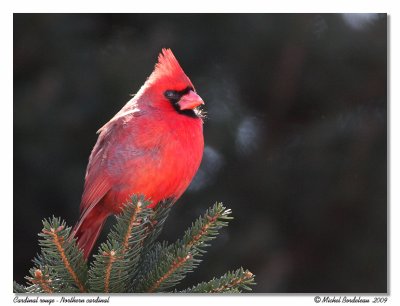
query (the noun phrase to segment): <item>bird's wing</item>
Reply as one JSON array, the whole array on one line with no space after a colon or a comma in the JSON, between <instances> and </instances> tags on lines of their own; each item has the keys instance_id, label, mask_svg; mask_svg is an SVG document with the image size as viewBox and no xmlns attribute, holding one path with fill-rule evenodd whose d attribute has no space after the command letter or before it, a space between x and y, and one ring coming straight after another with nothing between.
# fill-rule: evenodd
<instances>
[{"instance_id":1,"label":"bird's wing","mask_svg":"<svg viewBox=\"0 0 400 306\"><path fill-rule=\"evenodd\" d=\"M81 219L99 202L112 187L112 179L107 173L104 160L109 145L109 141L107 140L110 136L110 132L108 133L101 133L95 146L92 151L87 168L85 179L84 191L82 197L80 208Z\"/></svg>"},{"instance_id":2,"label":"bird's wing","mask_svg":"<svg viewBox=\"0 0 400 306\"><path fill-rule=\"evenodd\" d=\"M113 138L117 136L120 125L118 119L114 120L114 119L105 124L100 131L97 142L93 149L89 158L89 161L86 172L84 190L82 197L80 208L81 219L101 200L112 187L114 182L112 177L107 170L107 155L111 147Z\"/></svg>"},{"instance_id":3,"label":"bird's wing","mask_svg":"<svg viewBox=\"0 0 400 306\"><path fill-rule=\"evenodd\" d=\"M85 184L80 207L80 214L82 218L100 201L113 186L115 182L115 178L107 171L107 162L115 139L118 139L118 135L122 132L123 128L133 117L140 116L139 110L134 103L126 105L124 108L98 131L99 135L97 142L90 155L85 178Z\"/></svg>"}]
</instances>

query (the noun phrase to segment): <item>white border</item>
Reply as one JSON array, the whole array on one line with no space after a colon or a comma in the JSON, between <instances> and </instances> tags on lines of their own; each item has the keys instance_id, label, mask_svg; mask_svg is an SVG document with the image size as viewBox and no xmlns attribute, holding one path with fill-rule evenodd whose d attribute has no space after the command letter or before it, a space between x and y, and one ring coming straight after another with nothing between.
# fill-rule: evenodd
<instances>
[{"instance_id":1,"label":"white border","mask_svg":"<svg viewBox=\"0 0 400 306\"><path fill-rule=\"evenodd\" d=\"M92 1L72 0L61 3L49 0L3 1L0 5L0 37L1 45L0 52L1 126L0 150L1 176L1 199L2 214L1 231L4 241L1 252L1 302L5 305L13 304L13 297L11 284L12 276L12 236L10 232L12 225L12 218L13 188L12 184L13 110L12 106L13 92L12 73L13 33L12 29L13 21L12 13L17 12L195 12L289 12L297 13L308 12L381 12L390 14L389 30L390 48L388 63L390 64L389 74L389 80L392 85L389 89L391 143L390 150L390 180L392 184L390 202L390 263L390 292L388 305L400 304L399 293L399 269L398 258L400 258L398 238L397 234L399 229L399 189L397 185L399 181L399 158L400 154L399 139L399 83L399 57L400 53L399 12L396 8L396 1L349 0L323 1L319 0L283 1L285 0L262 2L258 0L234 1L217 1L213 0L195 1ZM259 295L225 296L145 296L141 295L132 297L120 296L112 296L112 305L162 305L170 303L174 305L203 305L207 303L218 304L226 303L233 306L248 303L255 305L285 305L289 304L304 305L315 305L312 295ZM18 186L13 187L18 191Z\"/></svg>"}]
</instances>

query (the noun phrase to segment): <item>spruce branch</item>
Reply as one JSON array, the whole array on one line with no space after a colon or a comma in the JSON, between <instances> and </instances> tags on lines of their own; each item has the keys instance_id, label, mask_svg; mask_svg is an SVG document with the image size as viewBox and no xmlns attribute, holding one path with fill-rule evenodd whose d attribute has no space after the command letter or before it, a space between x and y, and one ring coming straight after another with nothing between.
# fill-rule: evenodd
<instances>
[{"instance_id":1,"label":"spruce branch","mask_svg":"<svg viewBox=\"0 0 400 306\"><path fill-rule=\"evenodd\" d=\"M28 285L25 292L34 293L49 293L49 291L56 292L67 292L74 291L74 288L72 288L57 277L57 273L53 270L52 272L50 267L57 265L57 262L47 257L44 257L43 254L37 254L37 256L33 259L34 267L29 270L30 276L24 277L28 280Z\"/></svg>"},{"instance_id":2,"label":"spruce branch","mask_svg":"<svg viewBox=\"0 0 400 306\"><path fill-rule=\"evenodd\" d=\"M185 248L180 247L176 245L171 245L161 250L160 255L152 270L150 272L146 277L140 280L140 286L134 292L144 292L149 293L158 292L162 292L169 288L174 286L180 282L185 277L187 273L192 272L195 267L199 264L200 260L194 258L192 254Z\"/></svg>"},{"instance_id":3,"label":"spruce branch","mask_svg":"<svg viewBox=\"0 0 400 306\"><path fill-rule=\"evenodd\" d=\"M204 251L204 248L208 246L207 242L215 238L219 229L228 225L227 221L233 218L229 216L232 210L227 209L220 203L216 203L212 208L208 209L204 215L196 220L192 225L185 233L182 239L169 246L163 246L159 245L157 249L151 251L148 255L149 258L143 266L148 273L142 275L142 277L139 281L139 285L135 288L134 292L160 292L174 286L182 280L187 274L197 267L201 260L199 258Z\"/></svg>"},{"instance_id":4,"label":"spruce branch","mask_svg":"<svg viewBox=\"0 0 400 306\"><path fill-rule=\"evenodd\" d=\"M154 210L152 215L150 217L150 221L148 229L149 233L144 242L144 248L143 252L146 254L153 245L156 240L159 236L162 230L166 220L174 203L173 199L168 199L159 203Z\"/></svg>"},{"instance_id":5,"label":"spruce branch","mask_svg":"<svg viewBox=\"0 0 400 306\"><path fill-rule=\"evenodd\" d=\"M174 203L173 199L168 199L159 203L154 210L153 214L150 217L150 221L148 225L148 235L144 241L143 246L142 255L140 259L136 273L136 276L128 290L132 293L137 285L138 280L143 278L148 273L148 269L155 261L154 256L160 256L159 255L160 243L156 242L156 241L162 230L166 220L169 215L171 208ZM152 254L153 256L148 256L147 255ZM150 264L149 259L152 259ZM149 251L153 251L151 254Z\"/></svg>"},{"instance_id":6,"label":"spruce branch","mask_svg":"<svg viewBox=\"0 0 400 306\"><path fill-rule=\"evenodd\" d=\"M182 238L171 244L156 241L168 216L174 200L161 202L153 209L149 208L150 202L139 196L133 196L125 206L121 214L116 217L117 221L108 235L106 241L102 243L90 264L89 271L82 252L76 244L76 239L70 236L70 228L58 218L44 220L39 242L42 251L33 259L34 267L30 269L30 276L26 277L27 281L27 287L14 282L13 287L14 292L19 293L25 292L32 293L91 292L166 292L176 285L198 266L211 240L216 238L220 229L229 223L231 211L218 202L210 208L187 229ZM249 286L254 285L254 275L247 270L239 269L219 277L179 292L186 293L206 292L211 293L238 293L244 290L251 290Z\"/></svg>"},{"instance_id":7,"label":"spruce branch","mask_svg":"<svg viewBox=\"0 0 400 306\"><path fill-rule=\"evenodd\" d=\"M139 261L145 239L149 233L148 228L150 217L154 213L152 209L148 208L149 202L142 197L133 196L130 202L126 203L123 212L117 216L117 221L107 238L107 241L100 246L98 255L94 255L95 259L90 268L89 274L91 290L95 292L126 292L133 280L136 274L136 267Z\"/></svg>"},{"instance_id":8,"label":"spruce branch","mask_svg":"<svg viewBox=\"0 0 400 306\"><path fill-rule=\"evenodd\" d=\"M52 281L47 273L43 274L42 270L34 268L30 270L32 277L27 277L27 279L32 285L28 290L32 292L34 292L53 293L54 291L52 288Z\"/></svg>"},{"instance_id":9,"label":"spruce branch","mask_svg":"<svg viewBox=\"0 0 400 306\"><path fill-rule=\"evenodd\" d=\"M116 252L113 250L109 251L111 252L106 252L102 254L107 257L108 257L108 261L106 269L105 278L105 285L104 292L107 293L109 292L110 282L111 273L113 265L117 258L116 256Z\"/></svg>"},{"instance_id":10,"label":"spruce branch","mask_svg":"<svg viewBox=\"0 0 400 306\"><path fill-rule=\"evenodd\" d=\"M16 293L25 293L27 292L27 288L25 286L21 285L15 281L13 281L13 292Z\"/></svg>"},{"instance_id":11,"label":"spruce branch","mask_svg":"<svg viewBox=\"0 0 400 306\"><path fill-rule=\"evenodd\" d=\"M59 218L54 217L51 219L42 221L44 227L39 235L42 239L38 242L42 249L42 257L46 257L50 275L55 274L62 279L73 284L73 289L82 292L86 292L86 281L87 267L82 253L79 249L76 243L76 239L69 239L70 227L66 227L65 222L61 222Z\"/></svg>"},{"instance_id":12,"label":"spruce branch","mask_svg":"<svg viewBox=\"0 0 400 306\"><path fill-rule=\"evenodd\" d=\"M121 263L118 259L122 256L116 254L119 253L120 245L115 241L110 242L108 241L101 244L99 249L98 254L94 255L94 260L91 265L89 272L89 280L90 288L92 292L105 292L105 293L118 291L123 293L123 283L119 281L119 277L120 277L122 273L126 273L121 268Z\"/></svg>"},{"instance_id":13,"label":"spruce branch","mask_svg":"<svg viewBox=\"0 0 400 306\"><path fill-rule=\"evenodd\" d=\"M184 264L193 258L192 254L188 253L189 254L184 257L177 257L172 263L168 271L157 280L147 291L148 293L152 293L159 289L173 274L178 272L179 269L183 270L182 266L186 265ZM176 281L182 280L178 278L177 277ZM187 269L186 272L189 272L189 269Z\"/></svg>"},{"instance_id":14,"label":"spruce branch","mask_svg":"<svg viewBox=\"0 0 400 306\"><path fill-rule=\"evenodd\" d=\"M122 236L116 231L111 231L111 238L117 238L122 238L122 244L121 255L125 254L130 246L132 246L132 241L129 240L133 237L132 229L142 224L144 219L141 214L143 207L142 201L139 199L132 199L132 203L136 202L136 204L131 206L129 202L126 211L126 213L121 215L121 217L116 218L122 221L119 223L117 223L121 228L125 226L126 230L122 231ZM149 210L148 214L150 215L151 211ZM138 243L137 239L134 243ZM147 206L148 202L144 205ZM129 218L123 218L127 216ZM113 233L115 233L114 237L113 237Z\"/></svg>"},{"instance_id":15,"label":"spruce branch","mask_svg":"<svg viewBox=\"0 0 400 306\"><path fill-rule=\"evenodd\" d=\"M63 283L61 279L57 277L55 272L51 270L48 266L41 266L39 267L37 266L30 269L29 272L30 275L25 277L27 281L27 286L23 288L25 288L25 292L32 293L44 293L65 292L69 292L74 289Z\"/></svg>"},{"instance_id":16,"label":"spruce branch","mask_svg":"<svg viewBox=\"0 0 400 306\"><path fill-rule=\"evenodd\" d=\"M215 239L218 234L218 230L228 225L227 221L233 219L233 217L230 217L231 211L230 209L226 209L221 203L216 203L213 207L208 209L203 217L198 218L194 224L185 233L183 239L183 243L189 248L196 248L199 252L203 252L202 247L210 246L205 242Z\"/></svg>"},{"instance_id":17,"label":"spruce branch","mask_svg":"<svg viewBox=\"0 0 400 306\"><path fill-rule=\"evenodd\" d=\"M181 293L239 293L243 290L251 291L250 285L254 285L254 275L249 271L241 268L235 271L229 272L219 278L213 278L212 281L199 283L198 285L192 287L178 292Z\"/></svg>"}]
</instances>

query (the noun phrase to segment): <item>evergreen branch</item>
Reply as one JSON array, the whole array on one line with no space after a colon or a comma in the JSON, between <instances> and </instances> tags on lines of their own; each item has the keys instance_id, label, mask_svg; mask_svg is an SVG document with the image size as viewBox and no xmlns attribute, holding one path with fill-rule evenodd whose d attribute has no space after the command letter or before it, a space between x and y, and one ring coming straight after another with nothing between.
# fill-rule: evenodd
<instances>
[{"instance_id":1,"label":"evergreen branch","mask_svg":"<svg viewBox=\"0 0 400 306\"><path fill-rule=\"evenodd\" d=\"M169 270L159 279L154 283L152 287L150 287L147 291L147 293L152 293L156 291L161 285L164 282L174 273L185 264L188 260L193 258L191 254L188 254L186 257L180 258L178 256L177 260L173 262Z\"/></svg>"},{"instance_id":2,"label":"evergreen branch","mask_svg":"<svg viewBox=\"0 0 400 306\"><path fill-rule=\"evenodd\" d=\"M52 228L51 227L50 231L44 229L42 233L50 235L53 239L54 244L56 247L63 262L65 267L71 276L81 292L86 292L86 289L74 270L71 265L66 255L66 251L63 246L63 238L59 236L58 232L59 232L64 229L64 226L61 226L56 229Z\"/></svg>"},{"instance_id":3,"label":"evergreen branch","mask_svg":"<svg viewBox=\"0 0 400 306\"><path fill-rule=\"evenodd\" d=\"M13 281L13 292L16 293L25 293L27 292L27 288L25 286L21 285L15 281Z\"/></svg>"},{"instance_id":4,"label":"evergreen branch","mask_svg":"<svg viewBox=\"0 0 400 306\"><path fill-rule=\"evenodd\" d=\"M205 214L192 223L191 227L185 231L183 237L172 244L156 242L174 201L167 200L157 204L155 209L148 208L150 203L142 197L133 196L125 206L121 214L117 216L117 221L107 237L106 242L101 244L98 251L90 265L89 272L82 252L76 244L76 239L70 236L70 228L58 218L44 220L39 242L42 251L33 260L34 266L29 272L28 283L26 287L14 282L13 289L15 293L36 293L87 292L164 292L176 285L198 266L204 253L209 241L216 238L220 229L229 223L231 211L219 203L208 209ZM251 290L249 286L254 284L254 277L252 273L242 268L233 272L229 272L218 279L214 278L208 282L204 282L180 292L188 293L206 292L211 293L239 293L243 290Z\"/></svg>"},{"instance_id":5,"label":"evergreen branch","mask_svg":"<svg viewBox=\"0 0 400 306\"><path fill-rule=\"evenodd\" d=\"M155 250L159 248L160 244L155 242L162 230L165 222L174 203L174 199L166 199L166 200L159 202L156 206L153 213L150 217L150 221L147 228L147 236L143 243L143 248L142 252L143 256L141 256L140 260L137 266L139 271L136 271L136 275L134 280L130 287L129 292L134 292L134 288L137 287L137 281L143 278L148 272L146 268L150 265L146 261L150 258L146 255ZM154 254L154 252L151 253Z\"/></svg>"},{"instance_id":6,"label":"evergreen branch","mask_svg":"<svg viewBox=\"0 0 400 306\"><path fill-rule=\"evenodd\" d=\"M106 268L105 283L105 293L107 293L109 292L110 280L111 272L113 263L116 261L116 252L113 250L112 250L108 253L103 254L108 257L109 257L109 261Z\"/></svg>"},{"instance_id":7,"label":"evergreen branch","mask_svg":"<svg viewBox=\"0 0 400 306\"><path fill-rule=\"evenodd\" d=\"M140 219L138 222L138 214L141 212L142 208L142 201L138 200L130 219L129 220L127 228L123 238L123 245L122 243L123 249L122 247L121 253L124 254L128 248L129 246L129 238L130 238L132 234L132 230L133 226L141 225L140 224Z\"/></svg>"},{"instance_id":8,"label":"evergreen branch","mask_svg":"<svg viewBox=\"0 0 400 306\"><path fill-rule=\"evenodd\" d=\"M148 229L149 233L144 243L144 248L143 252L146 254L149 249L153 244L156 240L160 234L163 228L165 222L168 216L172 206L174 203L173 199L167 199L157 204L156 209L155 207L154 212L150 217L150 226Z\"/></svg>"},{"instance_id":9,"label":"evergreen branch","mask_svg":"<svg viewBox=\"0 0 400 306\"><path fill-rule=\"evenodd\" d=\"M166 242L162 243L157 243L155 246L143 262L142 269L148 273L137 279L137 285L132 292L144 293L157 292L161 292L178 283L185 277L187 273L193 271L194 267L196 267L200 261L194 258L192 254L185 248L183 248L175 244L169 245Z\"/></svg>"},{"instance_id":10,"label":"evergreen branch","mask_svg":"<svg viewBox=\"0 0 400 306\"><path fill-rule=\"evenodd\" d=\"M34 267L29 270L30 276L25 277L32 285L26 288L25 292L34 293L44 293L48 292L47 287L43 288L39 286L42 282L37 280L43 279L52 292L59 292L68 287L68 284L62 284L62 282L55 271L51 271L50 267L57 265L55 261L43 256L43 254L37 254L37 256L33 259Z\"/></svg>"},{"instance_id":11,"label":"evergreen branch","mask_svg":"<svg viewBox=\"0 0 400 306\"><path fill-rule=\"evenodd\" d=\"M123 212L117 216L117 222L110 233L107 238L108 241L116 241L122 246L121 250L121 254L125 254L127 251L132 250L133 246L142 248L143 244L143 241L147 236L149 232L147 227L150 222L150 218L155 212L147 206L151 203L142 197L132 196L131 201L125 204Z\"/></svg>"},{"instance_id":12,"label":"evergreen branch","mask_svg":"<svg viewBox=\"0 0 400 306\"><path fill-rule=\"evenodd\" d=\"M24 288L24 292L33 293L50 293L57 292L61 289L60 284L60 280L54 276L56 275L50 276L50 269L46 266L41 266L40 268L34 267L29 270L30 276L25 277L30 285Z\"/></svg>"},{"instance_id":13,"label":"evergreen branch","mask_svg":"<svg viewBox=\"0 0 400 306\"><path fill-rule=\"evenodd\" d=\"M52 260L49 258L43 256L43 254L37 254L32 261L34 264L34 266L40 269L43 269L43 267L53 266L57 264L57 263L54 259Z\"/></svg>"},{"instance_id":14,"label":"evergreen branch","mask_svg":"<svg viewBox=\"0 0 400 306\"><path fill-rule=\"evenodd\" d=\"M43 223L44 227L39 235L45 239L40 240L40 244L42 247L42 256L40 257L46 258L50 274L60 278L69 283L69 281L81 292L86 292L87 290L85 286L86 272L86 264L83 258L82 252L78 249L75 239L69 239L70 228L66 228L65 222L61 223L59 218L53 218L54 219L48 221L44 219Z\"/></svg>"},{"instance_id":15,"label":"evergreen branch","mask_svg":"<svg viewBox=\"0 0 400 306\"><path fill-rule=\"evenodd\" d=\"M247 290L251 290L252 289L246 285L254 284L254 278L253 274L249 271L248 270L244 271L241 268L239 271L233 272L231 278L228 271L228 276L225 278L231 281L227 282L223 282L219 287L211 289L211 293L219 293L237 288L243 288ZM243 275L244 276L239 276L239 275Z\"/></svg>"},{"instance_id":16,"label":"evergreen branch","mask_svg":"<svg viewBox=\"0 0 400 306\"><path fill-rule=\"evenodd\" d=\"M150 216L154 213L152 209L147 208L150 203L142 197L133 196L130 202L127 203L122 213L117 217L117 221L107 238L107 242L101 245L99 249L98 255L95 255L95 260L92 264L89 272L91 289L96 292L125 292L130 288L137 271L137 266L139 262L143 247L144 241L149 233L148 227Z\"/></svg>"},{"instance_id":17,"label":"evergreen branch","mask_svg":"<svg viewBox=\"0 0 400 306\"><path fill-rule=\"evenodd\" d=\"M207 210L204 216L199 218L185 233L183 238L172 245L168 246L158 246L158 249L153 250L148 254L148 258L144 263L143 268L147 273L142 275L135 292L158 292L169 288L175 285L185 277L187 273L192 271L201 261L197 258L205 251L202 249L210 245L205 243L215 238L220 228L227 225L226 220L232 219L229 215L232 211L226 209L221 203L216 203L213 207Z\"/></svg>"},{"instance_id":18,"label":"evergreen branch","mask_svg":"<svg viewBox=\"0 0 400 306\"><path fill-rule=\"evenodd\" d=\"M221 220L228 220L233 218L228 216L231 212L230 208L226 210L222 203L217 203L211 209L207 210L205 215L203 218L199 218L193 226L194 231L192 233L190 229L186 231L184 239L189 241L186 244L188 248L192 248L193 246L197 246L204 242L208 240L214 239L214 237L217 233L215 231L224 226L227 226L227 223Z\"/></svg>"},{"instance_id":19,"label":"evergreen branch","mask_svg":"<svg viewBox=\"0 0 400 306\"><path fill-rule=\"evenodd\" d=\"M53 293L53 290L50 285L51 281L51 280L49 277L49 275L43 275L42 271L39 269L35 269L33 273L33 277L29 277L28 280L34 285L38 285L43 292L48 293Z\"/></svg>"},{"instance_id":20,"label":"evergreen branch","mask_svg":"<svg viewBox=\"0 0 400 306\"><path fill-rule=\"evenodd\" d=\"M120 252L120 244L115 241L108 241L105 243L101 244L98 254L93 256L95 259L91 265L89 272L89 279L90 287L92 292L123 292L124 284L121 280L125 279L125 275L127 272L122 269L120 258L121 256L117 255L117 252Z\"/></svg>"},{"instance_id":21,"label":"evergreen branch","mask_svg":"<svg viewBox=\"0 0 400 306\"><path fill-rule=\"evenodd\" d=\"M240 293L242 289L246 290L251 291L250 285L254 285L254 275L249 271L241 268L235 271L226 273L226 274L219 278L213 278L212 281L199 283L199 284L190 288L178 292L180 293Z\"/></svg>"},{"instance_id":22,"label":"evergreen branch","mask_svg":"<svg viewBox=\"0 0 400 306\"><path fill-rule=\"evenodd\" d=\"M197 251L193 254L202 253L206 252L202 249L210 245L206 243L216 238L219 233L218 231L223 227L227 226L229 220L234 219L230 216L231 210L226 208L220 203L213 204L215 205L207 210L204 215L200 217L194 222L190 228L186 230L182 239L175 242L185 247L189 250L193 250Z\"/></svg>"}]
</instances>

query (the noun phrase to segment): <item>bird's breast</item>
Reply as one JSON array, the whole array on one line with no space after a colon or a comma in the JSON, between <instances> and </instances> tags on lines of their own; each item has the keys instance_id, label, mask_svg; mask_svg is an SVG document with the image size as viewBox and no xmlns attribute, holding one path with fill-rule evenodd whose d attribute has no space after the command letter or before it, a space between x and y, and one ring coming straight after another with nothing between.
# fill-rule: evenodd
<instances>
[{"instance_id":1,"label":"bird's breast","mask_svg":"<svg viewBox=\"0 0 400 306\"><path fill-rule=\"evenodd\" d=\"M189 185L197 171L201 162L204 145L202 126L202 121L190 118L178 118L183 120L150 122L146 121L135 125L131 129L127 128L127 132L119 143L113 146L112 157L108 159L108 171L116 179L111 196L116 197L114 202L125 202L133 194L142 194L153 201L153 205L166 198L179 198Z\"/></svg>"}]
</instances>

